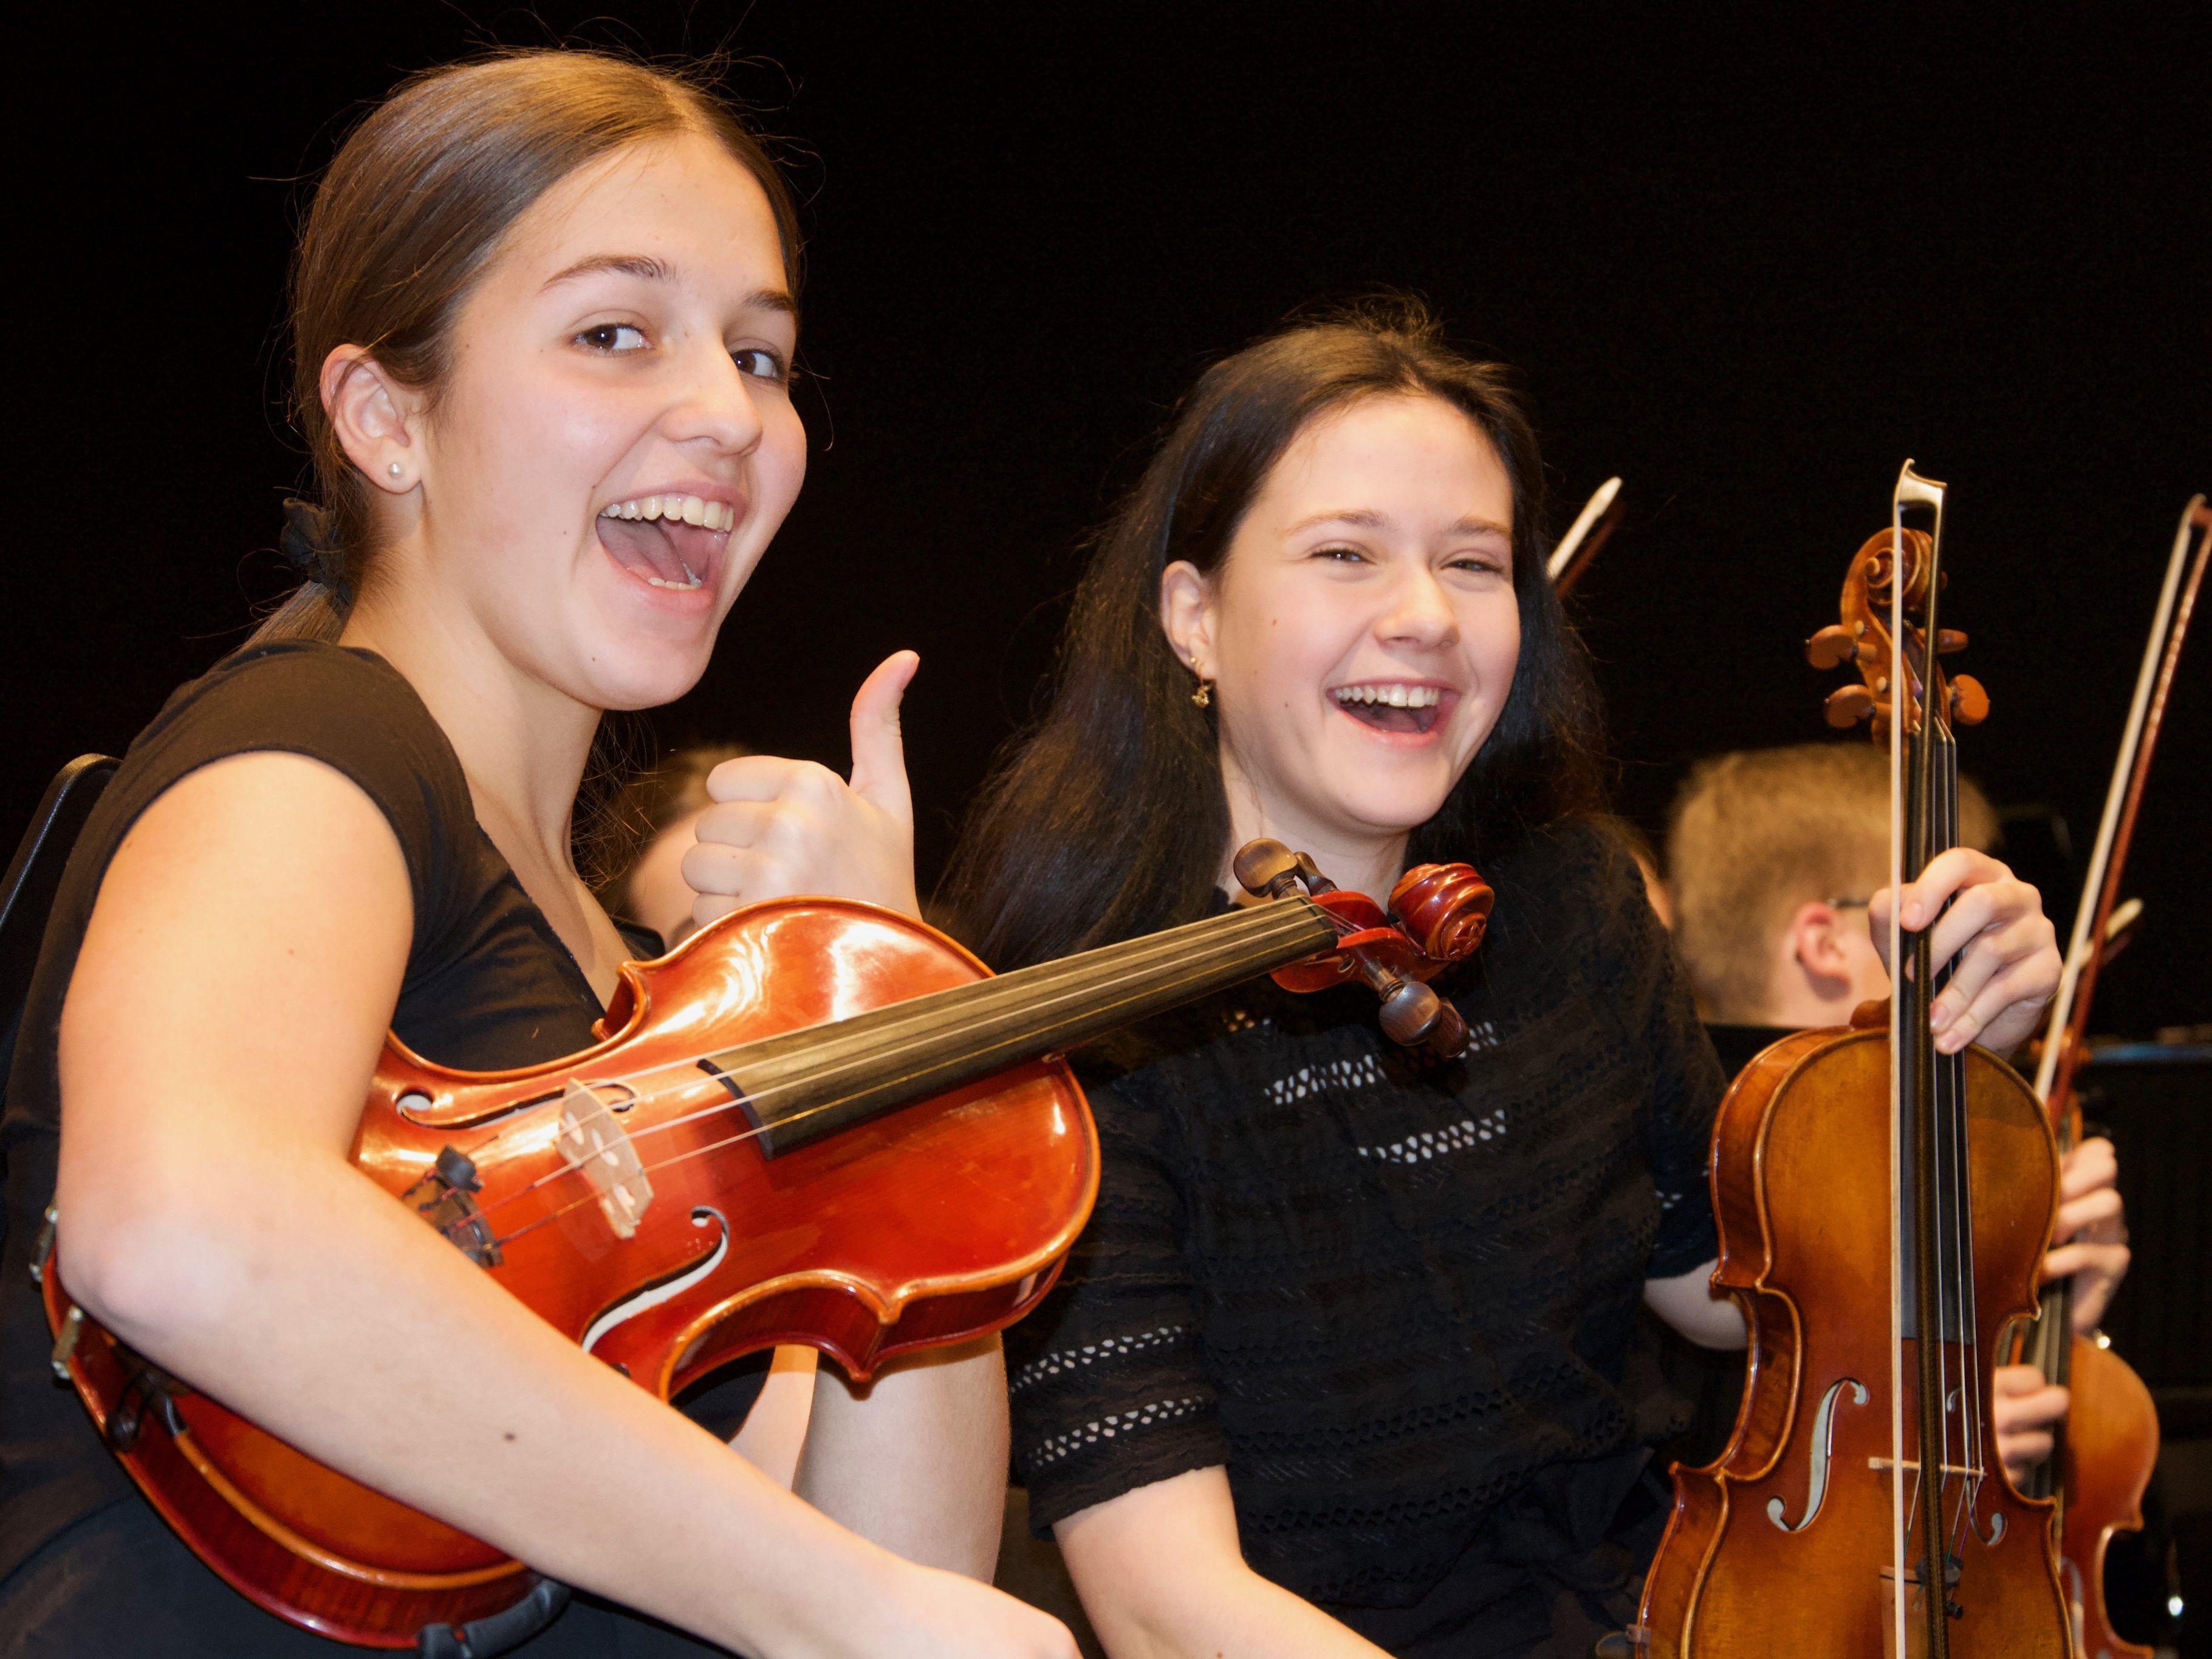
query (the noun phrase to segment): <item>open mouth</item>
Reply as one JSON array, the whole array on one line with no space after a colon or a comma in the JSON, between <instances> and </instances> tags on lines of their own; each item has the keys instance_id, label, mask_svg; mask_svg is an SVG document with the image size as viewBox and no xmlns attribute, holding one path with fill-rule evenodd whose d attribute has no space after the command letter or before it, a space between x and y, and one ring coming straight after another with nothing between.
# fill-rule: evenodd
<instances>
[{"instance_id":1,"label":"open mouth","mask_svg":"<svg viewBox=\"0 0 2212 1659\"><path fill-rule=\"evenodd\" d=\"M735 506L689 495L646 495L608 506L598 517L599 541L617 563L648 585L666 590L686 591L713 586L738 511Z\"/></svg>"},{"instance_id":2,"label":"open mouth","mask_svg":"<svg viewBox=\"0 0 2212 1659\"><path fill-rule=\"evenodd\" d=\"M1425 734L1433 730L1442 717L1446 694L1440 687L1399 683L1372 683L1334 687L1329 694L1341 710L1372 729L1395 733Z\"/></svg>"}]
</instances>

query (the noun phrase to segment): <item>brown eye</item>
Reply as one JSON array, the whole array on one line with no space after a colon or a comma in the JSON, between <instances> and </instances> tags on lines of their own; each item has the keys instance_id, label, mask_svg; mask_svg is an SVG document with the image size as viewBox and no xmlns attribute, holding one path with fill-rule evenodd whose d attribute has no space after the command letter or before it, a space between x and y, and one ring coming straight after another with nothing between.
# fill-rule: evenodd
<instances>
[{"instance_id":1,"label":"brown eye","mask_svg":"<svg viewBox=\"0 0 2212 1659\"><path fill-rule=\"evenodd\" d=\"M741 348L732 352L732 358L742 373L750 377L779 382L788 379L788 369L782 358L770 349L757 348Z\"/></svg>"},{"instance_id":2,"label":"brown eye","mask_svg":"<svg viewBox=\"0 0 2212 1659\"><path fill-rule=\"evenodd\" d=\"M605 355L618 355L642 349L647 343L641 330L631 325L607 323L592 326L574 336L574 343Z\"/></svg>"}]
</instances>

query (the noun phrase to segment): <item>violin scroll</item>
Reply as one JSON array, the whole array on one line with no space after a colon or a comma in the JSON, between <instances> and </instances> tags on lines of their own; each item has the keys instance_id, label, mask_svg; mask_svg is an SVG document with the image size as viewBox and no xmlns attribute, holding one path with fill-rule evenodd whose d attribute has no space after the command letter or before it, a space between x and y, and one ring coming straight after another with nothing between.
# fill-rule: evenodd
<instances>
[{"instance_id":1,"label":"violin scroll","mask_svg":"<svg viewBox=\"0 0 2212 1659\"><path fill-rule=\"evenodd\" d=\"M1473 953L1481 944L1495 901L1494 892L1469 866L1462 864L1425 864L1409 869L1392 889L1389 908L1398 922L1425 955L1442 963L1456 962Z\"/></svg>"},{"instance_id":2,"label":"violin scroll","mask_svg":"<svg viewBox=\"0 0 2212 1659\"><path fill-rule=\"evenodd\" d=\"M1310 857L1264 837L1245 844L1232 860L1232 870L1247 892L1279 900L1301 896L1330 914L1341 935L1334 951L1275 971L1273 976L1285 989L1303 993L1326 989L1356 975L1368 984L1382 1002L1381 1022L1387 1035L1404 1046L1424 1045L1444 1058L1457 1057L1468 1042L1466 1024L1453 1007L1425 982L1480 946L1494 901L1493 890L1465 864L1423 865L1407 871L1392 890L1389 914L1365 895L1340 890L1322 875Z\"/></svg>"},{"instance_id":3,"label":"violin scroll","mask_svg":"<svg viewBox=\"0 0 2212 1659\"><path fill-rule=\"evenodd\" d=\"M1842 730L1870 719L1874 738L1881 741L1898 701L1890 684L1893 659L1891 627L1892 587L1900 565L1893 548L1901 538L1905 605L1909 610L1921 608L1926 600L1933 544L1926 532L1909 528L1898 534L1886 528L1868 539L1853 557L1841 595L1841 621L1818 630L1806 643L1806 658L1815 669L1853 667L1863 683L1840 686L1826 699L1825 717L1830 726ZM1947 676L1930 658L1923 631L1908 627L1903 657L1905 674L1902 708L1908 731L1917 723L1920 699L1931 679L1937 689L1937 708L1956 726L1975 726L1986 718L1990 705L1987 691L1970 676ZM1938 629L1934 657L1939 659L1965 649L1968 638L1959 629Z\"/></svg>"}]
</instances>

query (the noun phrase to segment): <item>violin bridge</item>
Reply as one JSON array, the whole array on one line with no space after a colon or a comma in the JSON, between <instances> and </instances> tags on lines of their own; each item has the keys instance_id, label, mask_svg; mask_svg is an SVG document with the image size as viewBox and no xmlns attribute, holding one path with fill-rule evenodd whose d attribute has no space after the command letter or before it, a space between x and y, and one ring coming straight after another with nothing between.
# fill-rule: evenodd
<instances>
[{"instance_id":1,"label":"violin bridge","mask_svg":"<svg viewBox=\"0 0 2212 1659\"><path fill-rule=\"evenodd\" d=\"M594 1187L601 1209L616 1236L626 1239L634 1236L653 1198L653 1188L629 1138L616 1121L610 1099L582 1081L571 1081L562 1100L557 1144L574 1166Z\"/></svg>"}]
</instances>

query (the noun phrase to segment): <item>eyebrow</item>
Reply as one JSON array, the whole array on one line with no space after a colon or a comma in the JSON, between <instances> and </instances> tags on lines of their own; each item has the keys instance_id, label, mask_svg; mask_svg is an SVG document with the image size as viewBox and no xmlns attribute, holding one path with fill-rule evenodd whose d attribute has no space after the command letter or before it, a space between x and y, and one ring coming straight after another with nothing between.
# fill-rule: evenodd
<instances>
[{"instance_id":1,"label":"eyebrow","mask_svg":"<svg viewBox=\"0 0 2212 1659\"><path fill-rule=\"evenodd\" d=\"M594 256L575 262L549 278L543 286L546 290L562 283L607 271L646 281L669 283L677 279L673 268L664 260L650 255L611 254ZM762 289L745 295L740 303L745 308L776 312L796 317L798 308L794 298L782 289Z\"/></svg>"},{"instance_id":2,"label":"eyebrow","mask_svg":"<svg viewBox=\"0 0 2212 1659\"><path fill-rule=\"evenodd\" d=\"M1373 509L1361 508L1317 514L1291 526L1289 533L1293 535L1324 524L1344 524L1366 529L1388 528L1388 515ZM1510 538L1510 527L1471 515L1461 519L1447 528L1449 535L1494 533Z\"/></svg>"}]
</instances>

